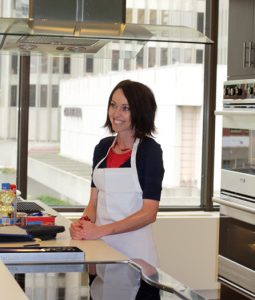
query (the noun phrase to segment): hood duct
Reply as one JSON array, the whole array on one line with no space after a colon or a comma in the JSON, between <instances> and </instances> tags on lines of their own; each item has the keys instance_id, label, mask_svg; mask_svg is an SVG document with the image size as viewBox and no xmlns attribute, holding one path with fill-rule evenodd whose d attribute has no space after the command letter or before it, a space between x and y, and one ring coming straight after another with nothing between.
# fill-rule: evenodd
<instances>
[{"instance_id":1,"label":"hood duct","mask_svg":"<svg viewBox=\"0 0 255 300\"><path fill-rule=\"evenodd\" d=\"M180 26L164 26L154 25L126 24L125 18L126 14L126 0L30 0L29 5L29 18L0 18L0 50L7 53L12 52L18 53L22 55L29 55L31 52L36 53L50 53L60 55L62 54L67 55L73 53L93 54L104 58L108 51L103 49L106 44L110 43L114 43L113 48L116 47L126 53L124 58L129 58L135 55L139 52L146 42L150 41L157 42L170 42L208 44L213 42L201 33L191 28Z\"/></svg>"}]
</instances>

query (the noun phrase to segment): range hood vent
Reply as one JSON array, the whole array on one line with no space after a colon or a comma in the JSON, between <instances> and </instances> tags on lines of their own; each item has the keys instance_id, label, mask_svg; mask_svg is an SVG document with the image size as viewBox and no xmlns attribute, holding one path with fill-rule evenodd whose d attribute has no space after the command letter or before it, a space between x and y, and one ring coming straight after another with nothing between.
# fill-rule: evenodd
<instances>
[{"instance_id":1,"label":"range hood vent","mask_svg":"<svg viewBox=\"0 0 255 300\"><path fill-rule=\"evenodd\" d=\"M0 18L0 50L8 52L16 52L22 55L29 55L31 52L36 53L49 53L61 55L62 54L66 55L74 53L93 54L104 56L107 51L103 51L104 46L109 43L120 44L122 48L126 46L128 54L131 52L136 55L147 41L158 42L169 42L186 43L209 44L213 42L201 33L191 28L180 26L167 26L132 24L126 24L125 18L126 14L126 0L30 0L29 5L29 18Z\"/></svg>"}]
</instances>

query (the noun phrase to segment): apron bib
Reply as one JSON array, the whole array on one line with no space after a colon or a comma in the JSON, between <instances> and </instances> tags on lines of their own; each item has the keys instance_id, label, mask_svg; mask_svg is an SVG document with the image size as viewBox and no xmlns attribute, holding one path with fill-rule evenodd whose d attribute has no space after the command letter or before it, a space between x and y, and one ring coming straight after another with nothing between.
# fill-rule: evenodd
<instances>
[{"instance_id":1,"label":"apron bib","mask_svg":"<svg viewBox=\"0 0 255 300\"><path fill-rule=\"evenodd\" d=\"M98 168L98 167L108 154L110 149L108 150L107 154L96 166L93 173L93 180L98 190L96 225L101 225L111 223L122 219L136 212L141 209L143 204L142 191L139 181L136 166L136 155L139 142L137 138L133 146L131 157L131 168ZM148 225L144 227L130 232L106 236L102 238L105 242L131 259L138 258L143 259L154 266L158 266L158 263L151 225ZM115 144L115 139L111 147Z\"/></svg>"}]
</instances>

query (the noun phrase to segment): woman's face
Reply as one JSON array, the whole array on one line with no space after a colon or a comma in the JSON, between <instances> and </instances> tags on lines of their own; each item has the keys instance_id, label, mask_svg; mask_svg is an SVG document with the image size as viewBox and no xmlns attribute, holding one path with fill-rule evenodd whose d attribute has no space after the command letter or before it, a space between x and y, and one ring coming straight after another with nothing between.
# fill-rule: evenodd
<instances>
[{"instance_id":1,"label":"woman's face","mask_svg":"<svg viewBox=\"0 0 255 300\"><path fill-rule=\"evenodd\" d=\"M112 94L112 99L109 106L108 113L111 124L113 129L116 133L132 131L131 118L131 114L129 105L127 100L122 90L123 89L118 89Z\"/></svg>"}]
</instances>

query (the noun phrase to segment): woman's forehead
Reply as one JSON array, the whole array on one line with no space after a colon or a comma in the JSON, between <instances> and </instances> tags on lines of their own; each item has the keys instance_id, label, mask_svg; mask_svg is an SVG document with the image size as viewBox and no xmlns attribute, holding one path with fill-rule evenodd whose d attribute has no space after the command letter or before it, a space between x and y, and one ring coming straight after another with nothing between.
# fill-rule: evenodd
<instances>
[{"instance_id":1,"label":"woman's forehead","mask_svg":"<svg viewBox=\"0 0 255 300\"><path fill-rule=\"evenodd\" d=\"M128 101L123 92L122 89L118 89L113 93L112 98L111 100L117 103L124 104L128 104Z\"/></svg>"}]
</instances>

